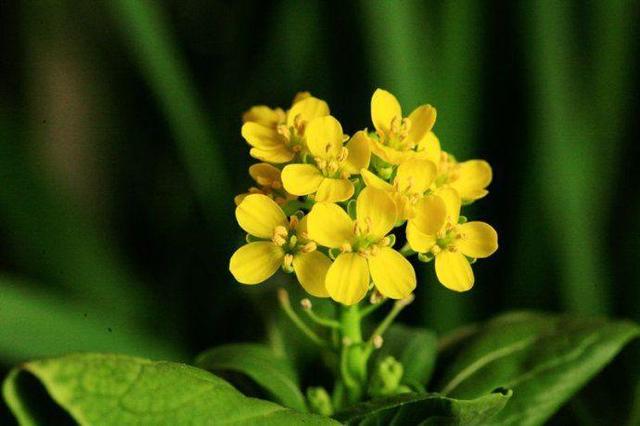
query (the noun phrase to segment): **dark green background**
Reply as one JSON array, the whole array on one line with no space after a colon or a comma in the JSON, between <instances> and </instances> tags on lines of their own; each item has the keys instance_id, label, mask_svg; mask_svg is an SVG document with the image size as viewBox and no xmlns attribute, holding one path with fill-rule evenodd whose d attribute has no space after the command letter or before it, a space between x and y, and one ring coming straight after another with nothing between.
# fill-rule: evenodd
<instances>
[{"instance_id":1,"label":"dark green background","mask_svg":"<svg viewBox=\"0 0 640 426\"><path fill-rule=\"evenodd\" d=\"M250 185L248 147L240 137L241 113L254 104L288 107L295 92L305 89L326 100L349 134L369 125L369 97L378 86L394 92L407 112L422 103L432 103L439 111L435 129L444 147L460 159L485 158L495 169L489 196L470 208L468 216L490 222L499 232L500 248L496 255L475 265L476 287L464 295L450 293L434 281L431 265L418 265L417 300L400 319L442 331L507 310L525 308L640 319L640 223L638 123L638 1L531 1L509 2L453 1L176 1L115 0L97 1L0 1L0 364L5 368L23 360L80 350L123 352L159 359L185 360L213 344L263 338L262 314L273 306L274 284L242 289L227 272L228 259L243 237L233 218L233 196ZM628 369L600 392L614 400L617 391L629 401L634 380Z\"/></svg>"}]
</instances>

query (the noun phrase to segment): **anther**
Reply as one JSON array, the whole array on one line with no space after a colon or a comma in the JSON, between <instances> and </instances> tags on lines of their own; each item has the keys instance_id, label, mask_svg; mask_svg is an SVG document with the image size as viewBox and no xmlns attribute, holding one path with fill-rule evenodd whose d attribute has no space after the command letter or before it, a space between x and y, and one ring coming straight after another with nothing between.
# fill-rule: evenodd
<instances>
[{"instance_id":1,"label":"anther","mask_svg":"<svg viewBox=\"0 0 640 426\"><path fill-rule=\"evenodd\" d=\"M342 253L348 253L352 252L352 245L347 242L346 242L341 245L340 249Z\"/></svg>"},{"instance_id":2,"label":"anther","mask_svg":"<svg viewBox=\"0 0 640 426\"><path fill-rule=\"evenodd\" d=\"M283 265L284 269L288 272L292 272L293 270L293 255L289 254L285 254L284 258L283 259Z\"/></svg>"},{"instance_id":3,"label":"anther","mask_svg":"<svg viewBox=\"0 0 640 426\"><path fill-rule=\"evenodd\" d=\"M313 241L311 241L307 243L299 250L303 253L309 253L315 251L317 248L317 244Z\"/></svg>"}]
</instances>

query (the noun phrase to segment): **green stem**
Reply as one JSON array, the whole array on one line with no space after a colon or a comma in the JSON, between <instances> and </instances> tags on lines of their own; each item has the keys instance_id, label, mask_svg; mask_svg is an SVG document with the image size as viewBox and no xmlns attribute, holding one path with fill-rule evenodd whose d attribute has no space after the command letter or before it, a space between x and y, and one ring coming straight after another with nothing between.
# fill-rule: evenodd
<instances>
[{"instance_id":1,"label":"green stem","mask_svg":"<svg viewBox=\"0 0 640 426\"><path fill-rule=\"evenodd\" d=\"M338 321L322 317L314 312L312 307L310 306L307 307L303 306L303 311L309 318L311 320L318 325L333 329L337 329L341 327L341 325ZM309 299L304 299L307 300Z\"/></svg>"},{"instance_id":2,"label":"green stem","mask_svg":"<svg viewBox=\"0 0 640 426\"><path fill-rule=\"evenodd\" d=\"M347 398L349 403L355 403L361 400L364 392L364 388L366 381L366 363L367 359L364 355L362 345L361 317L359 311L358 305L352 305L343 307L341 317L341 324L343 341L342 342L343 347L341 365L341 372L343 381L347 390Z\"/></svg>"},{"instance_id":3,"label":"green stem","mask_svg":"<svg viewBox=\"0 0 640 426\"><path fill-rule=\"evenodd\" d=\"M414 300L413 294L401 300L397 300L388 314L373 332L370 337L364 349L364 354L367 359L373 350L375 346L374 341L377 336L381 337L402 310Z\"/></svg>"},{"instance_id":4,"label":"green stem","mask_svg":"<svg viewBox=\"0 0 640 426\"><path fill-rule=\"evenodd\" d=\"M319 336L305 324L300 317L296 314L291 305L287 291L283 289L278 289L278 297L281 307L290 319L307 338L320 347L325 349L329 347L326 341Z\"/></svg>"}]
</instances>

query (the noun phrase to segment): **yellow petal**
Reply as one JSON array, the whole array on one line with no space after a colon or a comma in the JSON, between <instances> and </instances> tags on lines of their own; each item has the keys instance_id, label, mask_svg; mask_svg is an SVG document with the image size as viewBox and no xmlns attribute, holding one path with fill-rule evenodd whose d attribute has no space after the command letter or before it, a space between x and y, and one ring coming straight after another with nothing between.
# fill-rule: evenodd
<instances>
[{"instance_id":1,"label":"yellow petal","mask_svg":"<svg viewBox=\"0 0 640 426\"><path fill-rule=\"evenodd\" d=\"M282 171L282 180L285 190L291 194L300 196L310 194L317 191L324 178L320 171L314 166L310 164L288 164Z\"/></svg>"},{"instance_id":2,"label":"yellow petal","mask_svg":"<svg viewBox=\"0 0 640 426\"><path fill-rule=\"evenodd\" d=\"M418 142L417 153L417 157L426 159L432 161L437 167L440 163L441 157L441 146L439 140L434 132L429 132Z\"/></svg>"},{"instance_id":3,"label":"yellow petal","mask_svg":"<svg viewBox=\"0 0 640 426\"><path fill-rule=\"evenodd\" d=\"M378 88L374 93L371 100L371 115L373 124L376 129L385 133L389 133L392 121L394 118L398 120L399 125L402 118L402 113L400 105L395 96L389 92Z\"/></svg>"},{"instance_id":4,"label":"yellow petal","mask_svg":"<svg viewBox=\"0 0 640 426\"><path fill-rule=\"evenodd\" d=\"M430 161L425 159L409 159L400 164L397 170L397 174L395 180L398 186L399 192L408 192L416 194L423 194L432 184L437 174L436 166Z\"/></svg>"},{"instance_id":5,"label":"yellow petal","mask_svg":"<svg viewBox=\"0 0 640 426\"><path fill-rule=\"evenodd\" d=\"M281 225L287 227L288 223L286 216L277 203L267 196L260 194L251 194L244 198L241 204L237 207L235 212L236 218L241 228L250 234L260 238L272 238L275 227Z\"/></svg>"},{"instance_id":6,"label":"yellow petal","mask_svg":"<svg viewBox=\"0 0 640 426\"><path fill-rule=\"evenodd\" d=\"M438 196L427 196L418 201L415 210L415 216L409 220L415 230L430 236L434 236L444 227L447 215L447 207L443 199Z\"/></svg>"},{"instance_id":7,"label":"yellow petal","mask_svg":"<svg viewBox=\"0 0 640 426\"><path fill-rule=\"evenodd\" d=\"M249 175L259 184L263 186L268 186L275 182L281 182L281 171L276 167L270 164L266 163L258 163L250 166L249 169Z\"/></svg>"},{"instance_id":8,"label":"yellow petal","mask_svg":"<svg viewBox=\"0 0 640 426\"><path fill-rule=\"evenodd\" d=\"M247 244L239 248L232 256L230 260L229 269L237 281L243 284L258 284L268 279L275 273L282 263L284 255L283 250L271 242L261 241Z\"/></svg>"},{"instance_id":9,"label":"yellow petal","mask_svg":"<svg viewBox=\"0 0 640 426\"><path fill-rule=\"evenodd\" d=\"M323 116L315 119L308 123L305 132L305 136L308 148L315 157L327 158L328 157L335 157L339 155L343 146L343 132L340 123L333 116Z\"/></svg>"},{"instance_id":10,"label":"yellow petal","mask_svg":"<svg viewBox=\"0 0 640 426\"><path fill-rule=\"evenodd\" d=\"M431 249L436 243L436 236L433 234L426 234L420 231L413 222L409 221L407 225L406 232L407 241L409 242L411 249L419 253L428 253Z\"/></svg>"},{"instance_id":11,"label":"yellow petal","mask_svg":"<svg viewBox=\"0 0 640 426\"><path fill-rule=\"evenodd\" d=\"M369 270L373 281L379 292L384 296L394 299L401 299L406 297L413 292L416 286L416 277L414 269L410 262L398 252L388 247L379 250L377 254L368 257Z\"/></svg>"},{"instance_id":12,"label":"yellow petal","mask_svg":"<svg viewBox=\"0 0 640 426\"><path fill-rule=\"evenodd\" d=\"M480 160L469 160L459 164L459 177L449 185L457 190L463 201L472 201L484 197L488 192L485 188L489 185L492 179L492 171L491 167L486 161Z\"/></svg>"},{"instance_id":13,"label":"yellow petal","mask_svg":"<svg viewBox=\"0 0 640 426\"><path fill-rule=\"evenodd\" d=\"M329 115L329 108L326 102L312 96L309 96L294 103L287 115L287 126L290 127L294 124L296 117L299 116L299 120L305 121L307 123L318 117Z\"/></svg>"},{"instance_id":14,"label":"yellow petal","mask_svg":"<svg viewBox=\"0 0 640 426\"><path fill-rule=\"evenodd\" d=\"M309 239L308 236L308 219L309 215L307 214L299 220L297 225L295 229L297 237L300 239Z\"/></svg>"},{"instance_id":15,"label":"yellow petal","mask_svg":"<svg viewBox=\"0 0 640 426\"><path fill-rule=\"evenodd\" d=\"M397 214L396 221L403 221L415 217L415 205L407 196L402 194L398 192L393 192L389 194L393 200L396 206L396 210Z\"/></svg>"},{"instance_id":16,"label":"yellow petal","mask_svg":"<svg viewBox=\"0 0 640 426\"><path fill-rule=\"evenodd\" d=\"M426 135L432 129L436 119L436 109L430 105L422 105L414 110L408 117L412 126L409 129L409 133L404 141L412 142L412 145L417 145L421 139L423 139Z\"/></svg>"},{"instance_id":17,"label":"yellow petal","mask_svg":"<svg viewBox=\"0 0 640 426\"><path fill-rule=\"evenodd\" d=\"M498 246L498 240L497 233L494 228L483 222L473 221L460 225L459 229L464 237L456 242L456 247L466 256L474 258L484 258L489 256L497 250Z\"/></svg>"},{"instance_id":18,"label":"yellow petal","mask_svg":"<svg viewBox=\"0 0 640 426\"><path fill-rule=\"evenodd\" d=\"M443 188L437 192L437 196L439 196L444 202L447 208L447 217L449 221L453 224L457 224L460 212L461 204L461 200L459 195L457 191L451 188Z\"/></svg>"},{"instance_id":19,"label":"yellow petal","mask_svg":"<svg viewBox=\"0 0 640 426\"><path fill-rule=\"evenodd\" d=\"M444 286L451 290L461 292L466 291L472 288L474 283L474 277L472 269L466 257L460 251L452 252L448 250L444 250L435 257L435 268L438 279Z\"/></svg>"},{"instance_id":20,"label":"yellow petal","mask_svg":"<svg viewBox=\"0 0 640 426\"><path fill-rule=\"evenodd\" d=\"M353 305L363 299L368 289L369 281L369 269L365 258L355 253L343 253L338 256L329 269L326 278L326 288L331 298L336 301L346 305Z\"/></svg>"},{"instance_id":21,"label":"yellow petal","mask_svg":"<svg viewBox=\"0 0 640 426\"><path fill-rule=\"evenodd\" d=\"M275 149L284 145L281 137L274 128L266 127L257 123L252 122L248 122L243 125L241 131L242 136L248 143L254 147L265 150Z\"/></svg>"},{"instance_id":22,"label":"yellow petal","mask_svg":"<svg viewBox=\"0 0 640 426\"><path fill-rule=\"evenodd\" d=\"M346 145L348 152L348 156L342 169L352 175L361 172L359 170L368 168L371 154L369 146L369 139L365 131L358 131Z\"/></svg>"},{"instance_id":23,"label":"yellow petal","mask_svg":"<svg viewBox=\"0 0 640 426\"><path fill-rule=\"evenodd\" d=\"M332 263L330 259L319 251L314 251L309 253L300 253L294 256L293 265L296 276L303 288L311 295L317 297L329 297L325 284L325 280L327 272Z\"/></svg>"},{"instance_id":24,"label":"yellow petal","mask_svg":"<svg viewBox=\"0 0 640 426\"><path fill-rule=\"evenodd\" d=\"M309 238L321 245L332 248L339 248L346 242L350 243L354 236L353 222L346 212L342 208L335 204L331 203L321 202L314 205L311 211L308 215L308 222L307 222Z\"/></svg>"},{"instance_id":25,"label":"yellow petal","mask_svg":"<svg viewBox=\"0 0 640 426\"><path fill-rule=\"evenodd\" d=\"M377 156L384 161L391 164L397 165L416 154L415 151L399 151L384 145L377 140L369 137L371 153Z\"/></svg>"},{"instance_id":26,"label":"yellow petal","mask_svg":"<svg viewBox=\"0 0 640 426\"><path fill-rule=\"evenodd\" d=\"M394 191L393 186L379 177L373 173L363 168L360 173L364 181L367 186L371 187L385 191L390 192Z\"/></svg>"},{"instance_id":27,"label":"yellow petal","mask_svg":"<svg viewBox=\"0 0 640 426\"><path fill-rule=\"evenodd\" d=\"M288 162L292 160L295 155L293 152L283 145L272 149L251 148L250 153L252 157L262 161L266 161L279 164Z\"/></svg>"},{"instance_id":28,"label":"yellow petal","mask_svg":"<svg viewBox=\"0 0 640 426\"><path fill-rule=\"evenodd\" d=\"M263 105L255 106L243 114L242 119L244 123L250 122L254 122L270 128L276 128L278 124L285 122L285 112L280 108L272 109Z\"/></svg>"},{"instance_id":29,"label":"yellow petal","mask_svg":"<svg viewBox=\"0 0 640 426\"><path fill-rule=\"evenodd\" d=\"M394 202L390 196L384 191L371 187L366 187L359 194L356 204L356 215L359 222L370 224L369 234L377 238L383 238L393 227L396 220L396 207Z\"/></svg>"},{"instance_id":30,"label":"yellow petal","mask_svg":"<svg viewBox=\"0 0 640 426\"><path fill-rule=\"evenodd\" d=\"M298 102L307 98L311 97L311 93L307 91L302 91L304 92L298 92L294 97L292 103L292 105Z\"/></svg>"},{"instance_id":31,"label":"yellow petal","mask_svg":"<svg viewBox=\"0 0 640 426\"><path fill-rule=\"evenodd\" d=\"M355 188L352 182L347 179L340 179L324 178L318 188L316 195L316 201L321 202L339 202L348 200L354 193Z\"/></svg>"}]
</instances>

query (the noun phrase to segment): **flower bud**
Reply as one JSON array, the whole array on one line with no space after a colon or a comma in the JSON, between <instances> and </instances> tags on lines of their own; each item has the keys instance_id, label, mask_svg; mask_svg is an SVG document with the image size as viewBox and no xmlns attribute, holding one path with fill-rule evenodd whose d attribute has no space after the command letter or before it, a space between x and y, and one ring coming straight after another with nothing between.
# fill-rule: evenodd
<instances>
[{"instance_id":1,"label":"flower bud","mask_svg":"<svg viewBox=\"0 0 640 426\"><path fill-rule=\"evenodd\" d=\"M378 397L396 394L400 386L400 384L403 374L403 365L391 356L385 358L377 365L369 387L369 394L373 397Z\"/></svg>"},{"instance_id":2,"label":"flower bud","mask_svg":"<svg viewBox=\"0 0 640 426\"><path fill-rule=\"evenodd\" d=\"M332 404L330 397L327 392L323 387L308 387L306 393L307 399L309 404L310 410L314 413L326 416L331 416L334 412Z\"/></svg>"}]
</instances>

